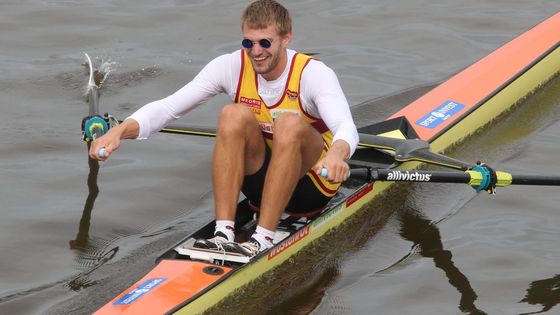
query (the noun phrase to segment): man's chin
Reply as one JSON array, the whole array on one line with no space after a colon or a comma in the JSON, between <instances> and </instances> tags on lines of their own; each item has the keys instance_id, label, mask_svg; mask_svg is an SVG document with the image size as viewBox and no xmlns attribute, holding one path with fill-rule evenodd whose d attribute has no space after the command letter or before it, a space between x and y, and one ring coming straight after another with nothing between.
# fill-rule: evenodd
<instances>
[{"instance_id":1,"label":"man's chin","mask_svg":"<svg viewBox=\"0 0 560 315\"><path fill-rule=\"evenodd\" d=\"M261 75L266 74L270 72L270 69L268 67L264 66L260 67L253 65L254 70L256 73Z\"/></svg>"}]
</instances>

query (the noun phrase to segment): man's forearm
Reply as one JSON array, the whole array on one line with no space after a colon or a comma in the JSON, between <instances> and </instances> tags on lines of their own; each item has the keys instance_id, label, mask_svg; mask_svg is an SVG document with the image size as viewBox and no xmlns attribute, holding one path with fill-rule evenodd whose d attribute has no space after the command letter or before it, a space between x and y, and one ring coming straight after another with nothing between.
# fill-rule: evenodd
<instances>
[{"instance_id":1,"label":"man's forearm","mask_svg":"<svg viewBox=\"0 0 560 315\"><path fill-rule=\"evenodd\" d=\"M119 132L120 134L120 138L123 139L134 139L138 138L139 132L139 124L136 120L132 119L127 119L124 121L116 127L115 126L116 131L114 132Z\"/></svg>"}]
</instances>

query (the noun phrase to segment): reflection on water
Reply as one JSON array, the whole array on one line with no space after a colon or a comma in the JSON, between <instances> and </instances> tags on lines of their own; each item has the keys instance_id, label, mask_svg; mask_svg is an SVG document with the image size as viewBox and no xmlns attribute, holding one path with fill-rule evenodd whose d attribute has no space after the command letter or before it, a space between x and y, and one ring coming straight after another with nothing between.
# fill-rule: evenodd
<instances>
[{"instance_id":1,"label":"reflection on water","mask_svg":"<svg viewBox=\"0 0 560 315\"><path fill-rule=\"evenodd\" d=\"M78 231L75 239L69 241L70 249L78 251L74 260L82 267L86 267L90 266L90 268L69 281L66 285L75 292L95 284L96 282L89 279L90 274L106 262L113 258L119 250L118 245L104 253L103 250L105 241L101 240L96 241L91 239L89 233L91 221L91 217L95 202L99 192L97 181L99 168L99 161L92 159L88 156L89 173L87 178L88 194L79 224ZM88 143L87 147L89 152L90 143Z\"/></svg>"},{"instance_id":2,"label":"reflection on water","mask_svg":"<svg viewBox=\"0 0 560 315\"><path fill-rule=\"evenodd\" d=\"M433 259L436 267L444 271L448 279L450 284L458 290L461 296L459 304L459 309L468 314L487 314L477 308L474 303L477 299L477 295L473 289L468 279L453 262L451 251L444 249L441 238L440 232L436 224L432 221L425 217L423 213L409 207L399 210L399 221L401 222L400 235L407 240L413 242L414 246L418 246L422 256Z\"/></svg>"},{"instance_id":3,"label":"reflection on water","mask_svg":"<svg viewBox=\"0 0 560 315\"><path fill-rule=\"evenodd\" d=\"M551 278L534 281L530 283L529 287L525 296L520 302L525 302L532 305L536 305L539 304L543 306L542 310L534 312L520 314L520 315L544 313L549 311L555 306L560 303L560 275L556 275Z\"/></svg>"},{"instance_id":4,"label":"reflection on water","mask_svg":"<svg viewBox=\"0 0 560 315\"><path fill-rule=\"evenodd\" d=\"M99 162L93 159L88 156L89 174L88 172L87 183L89 193L86 200L83 211L82 216L80 220L78 232L75 239L69 241L70 248L75 249L84 250L88 248L89 242L89 232L91 215L99 190L97 183L97 180L99 168ZM89 152L90 143L88 143L87 147Z\"/></svg>"},{"instance_id":5,"label":"reflection on water","mask_svg":"<svg viewBox=\"0 0 560 315\"><path fill-rule=\"evenodd\" d=\"M88 154L88 160L89 172L87 177L88 195L83 210L79 225L78 232L75 239L69 241L70 249L78 251L75 261L82 267L92 266L89 269L68 282L67 286L76 291L96 283L89 279L89 275L103 264L115 256L119 248L117 245L107 252L103 253L103 239L96 242L90 240L89 233L92 213L96 199L99 193L99 188L97 183L99 168L99 161L92 159ZM112 63L102 62L100 68L96 70L86 54L88 60L86 66L89 70L91 76L86 96L86 100L89 104L89 116L85 117L82 123L82 128L88 128L83 125L88 118L99 115L99 107L100 89L111 71ZM88 153L91 146L90 139L84 136L83 140L87 142L87 149L86 153ZM104 131L98 131L97 135L101 136ZM94 140L96 136L91 136ZM92 78L94 82L90 82Z\"/></svg>"},{"instance_id":6,"label":"reflection on water","mask_svg":"<svg viewBox=\"0 0 560 315\"><path fill-rule=\"evenodd\" d=\"M301 281L300 288L297 289L298 293L291 296L279 304L274 306L271 310L267 310L267 313L272 314L291 314L295 315L304 314L310 314L321 302L324 299L326 290L331 286L333 282L337 279L339 266L335 261L331 264L325 264L325 269L309 282ZM348 305L347 307L343 301L338 301L339 303L334 306L340 314L345 314L349 313Z\"/></svg>"}]
</instances>

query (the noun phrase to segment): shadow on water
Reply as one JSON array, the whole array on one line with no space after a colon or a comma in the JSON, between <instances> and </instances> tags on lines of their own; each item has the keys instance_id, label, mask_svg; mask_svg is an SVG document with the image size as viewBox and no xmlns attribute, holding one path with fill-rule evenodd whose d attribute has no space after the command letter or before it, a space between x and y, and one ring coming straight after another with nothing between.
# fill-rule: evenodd
<instances>
[{"instance_id":1,"label":"shadow on water","mask_svg":"<svg viewBox=\"0 0 560 315\"><path fill-rule=\"evenodd\" d=\"M396 213L398 218L400 235L405 240L412 242L412 249L409 253L389 267L375 273L381 273L398 265L417 252L423 257L433 259L435 266L444 272L450 284L458 291L460 296L458 308L465 314L478 315L488 314L480 309L474 304L478 297L466 275L453 263L451 250L444 249L437 223L431 220L422 212L408 205L406 200L402 203L383 200L384 206L376 208L380 211L382 207L387 211ZM301 293L291 297L266 312L268 314L308 314L316 308L321 302L327 289L334 283L339 275L338 262L336 258L331 264L325 265L310 283L298 289ZM349 249L358 251L379 228L375 228L368 231L358 238L348 237L355 242ZM333 308L342 314L351 313L343 301L330 301ZM410 188L398 189L400 193L413 193ZM379 220L377 226L383 225L383 220ZM341 253L340 259L348 253ZM343 228L337 233L345 233ZM377 215L384 213L375 211ZM330 244L334 247L340 244Z\"/></svg>"},{"instance_id":2,"label":"shadow on water","mask_svg":"<svg viewBox=\"0 0 560 315\"><path fill-rule=\"evenodd\" d=\"M420 254L424 257L433 259L435 266L443 271L448 279L450 284L457 289L461 296L459 304L459 309L465 313L476 315L487 314L479 309L474 304L478 296L473 289L468 279L453 262L451 251L444 249L439 230L435 222L425 217L424 213L409 207L399 210L398 217L401 224L400 229L400 234L402 238L413 243L413 247L418 247Z\"/></svg>"},{"instance_id":3,"label":"shadow on water","mask_svg":"<svg viewBox=\"0 0 560 315\"><path fill-rule=\"evenodd\" d=\"M550 311L552 308L560 303L560 275L556 275L551 278L534 281L530 283L529 287L525 296L520 302L524 302L533 305L537 305L539 304L543 306L543 309L539 311L519 314L521 315L536 314L544 313Z\"/></svg>"},{"instance_id":4,"label":"shadow on water","mask_svg":"<svg viewBox=\"0 0 560 315\"><path fill-rule=\"evenodd\" d=\"M94 285L97 282L89 280L89 275L102 265L110 260L116 255L119 250L118 245L106 251L105 248L108 243L106 240L91 238L89 233L91 222L92 212L94 208L95 201L99 192L97 181L99 169L99 161L92 159L88 156L89 173L87 178L88 194L79 224L78 231L75 239L69 241L69 248L76 251L75 262L82 268L89 268L68 282L67 286L74 291L78 291L84 288ZM87 147L89 152L90 143L88 143Z\"/></svg>"},{"instance_id":5,"label":"shadow on water","mask_svg":"<svg viewBox=\"0 0 560 315\"><path fill-rule=\"evenodd\" d=\"M266 313L270 314L309 314L321 303L326 291L338 277L339 269L336 263L326 266L313 280L306 284L305 283L295 291L300 293L286 299ZM338 306L338 310L342 313L346 313L346 308L342 302Z\"/></svg>"},{"instance_id":6,"label":"shadow on water","mask_svg":"<svg viewBox=\"0 0 560 315\"><path fill-rule=\"evenodd\" d=\"M80 220L78 232L75 239L69 241L70 249L84 250L89 247L89 233L91 217L91 214L94 207L95 201L98 195L99 191L97 180L99 168L99 162L89 157L88 158L89 171L87 179L88 193L81 218ZM90 143L88 143L87 147L89 152Z\"/></svg>"}]
</instances>

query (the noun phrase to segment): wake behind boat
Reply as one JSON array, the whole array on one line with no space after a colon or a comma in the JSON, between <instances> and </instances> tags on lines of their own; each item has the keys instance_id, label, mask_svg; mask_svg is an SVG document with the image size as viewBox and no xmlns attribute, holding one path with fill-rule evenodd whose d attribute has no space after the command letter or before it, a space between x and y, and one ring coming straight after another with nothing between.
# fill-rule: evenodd
<instances>
[{"instance_id":1,"label":"wake behind boat","mask_svg":"<svg viewBox=\"0 0 560 315\"><path fill-rule=\"evenodd\" d=\"M320 239L348 220L359 211L389 193L394 183L378 174L395 171L392 176L396 179L407 181L430 181L437 176L415 170L426 162L456 169L458 174L468 174L468 183L479 190L485 190L514 183L515 176L494 171L489 167L460 162L432 152L444 152L503 114L529 94L557 74L560 70L560 14L556 14L464 70L382 122L360 128L361 145L350 162L351 168L360 172L345 183L326 209L320 213L310 213L307 217L283 216L277 232L274 247L250 259L223 252L193 248L194 239L211 237L214 231L214 222L209 223L159 256L157 265L143 278L102 307L96 314L191 314L209 312L218 307L229 306L232 312L243 313L243 309L235 309L234 297L240 295L254 283L271 274L274 269L289 261L303 259L298 254L315 246ZM242 227L235 239L242 242L251 235L256 224L255 213L247 200L239 202L235 226ZM524 183L531 183L533 177Z\"/></svg>"}]
</instances>

